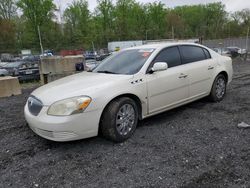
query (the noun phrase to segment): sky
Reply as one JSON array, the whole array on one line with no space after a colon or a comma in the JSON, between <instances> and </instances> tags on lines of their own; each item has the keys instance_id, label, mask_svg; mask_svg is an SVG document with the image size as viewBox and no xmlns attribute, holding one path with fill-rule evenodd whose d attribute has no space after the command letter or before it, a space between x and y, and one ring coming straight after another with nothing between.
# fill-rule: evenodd
<instances>
[{"instance_id":1,"label":"sky","mask_svg":"<svg viewBox=\"0 0 250 188\"><path fill-rule=\"evenodd\" d=\"M232 12L246 8L250 8L250 0L135 0L138 2L147 3L157 1L157 2L160 1L166 5L166 7L175 8L173 7L184 5L204 4L215 2L221 2L226 5L226 9L228 12ZM61 5L61 9L64 10L67 6L73 2L73 0L54 0L55 4L58 5L60 4ZM97 4L97 1L95 0L88 0L89 7L90 11L93 11ZM112 1L115 2L115 0Z\"/></svg>"}]
</instances>

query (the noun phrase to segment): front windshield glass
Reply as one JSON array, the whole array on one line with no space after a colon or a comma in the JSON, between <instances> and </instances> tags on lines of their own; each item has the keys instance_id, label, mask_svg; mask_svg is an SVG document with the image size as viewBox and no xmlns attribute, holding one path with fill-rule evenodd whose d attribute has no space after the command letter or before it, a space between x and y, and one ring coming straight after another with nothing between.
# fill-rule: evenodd
<instances>
[{"instance_id":1,"label":"front windshield glass","mask_svg":"<svg viewBox=\"0 0 250 188\"><path fill-rule=\"evenodd\" d=\"M4 67L8 68L17 67L23 63L21 62L16 62L12 63L8 63L3 66Z\"/></svg>"},{"instance_id":2,"label":"front windshield glass","mask_svg":"<svg viewBox=\"0 0 250 188\"><path fill-rule=\"evenodd\" d=\"M94 72L101 73L120 74L134 74L138 72L142 67L154 50L155 49L150 49L146 48L148 49L132 49L119 52L106 59L97 67L92 71Z\"/></svg>"}]
</instances>

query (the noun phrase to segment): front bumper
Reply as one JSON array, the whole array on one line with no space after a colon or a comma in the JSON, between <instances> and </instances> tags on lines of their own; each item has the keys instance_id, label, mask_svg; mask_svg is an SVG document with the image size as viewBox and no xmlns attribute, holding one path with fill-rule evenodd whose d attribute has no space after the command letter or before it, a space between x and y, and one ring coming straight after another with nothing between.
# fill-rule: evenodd
<instances>
[{"instance_id":1,"label":"front bumper","mask_svg":"<svg viewBox=\"0 0 250 188\"><path fill-rule=\"evenodd\" d=\"M35 133L44 138L55 141L66 141L77 140L90 137L97 136L98 132L99 122L101 114L101 110L99 110L88 112L84 112L80 114L77 114L69 116L52 116L47 114L48 107L44 106L40 112L37 116L31 114L28 109L27 103L24 110L25 118L29 126Z\"/></svg>"}]
</instances>

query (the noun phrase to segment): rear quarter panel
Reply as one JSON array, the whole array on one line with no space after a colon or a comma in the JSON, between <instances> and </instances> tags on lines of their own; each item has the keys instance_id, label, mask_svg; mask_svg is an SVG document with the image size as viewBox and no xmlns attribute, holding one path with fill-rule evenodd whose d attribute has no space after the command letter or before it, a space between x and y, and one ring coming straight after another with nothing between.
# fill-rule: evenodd
<instances>
[{"instance_id":1,"label":"rear quarter panel","mask_svg":"<svg viewBox=\"0 0 250 188\"><path fill-rule=\"evenodd\" d=\"M217 63L216 71L215 76L216 77L220 72L224 71L226 72L228 76L228 80L227 84L229 84L232 80L233 74L232 59L229 57L223 56L221 56L216 59Z\"/></svg>"}]
</instances>

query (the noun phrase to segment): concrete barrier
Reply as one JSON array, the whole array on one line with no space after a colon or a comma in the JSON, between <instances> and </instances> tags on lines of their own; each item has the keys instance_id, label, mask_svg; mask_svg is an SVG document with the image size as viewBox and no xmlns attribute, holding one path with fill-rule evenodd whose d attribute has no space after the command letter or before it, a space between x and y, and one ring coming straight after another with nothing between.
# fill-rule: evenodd
<instances>
[{"instance_id":1,"label":"concrete barrier","mask_svg":"<svg viewBox=\"0 0 250 188\"><path fill-rule=\"evenodd\" d=\"M45 84L58 79L75 73L76 71L75 65L78 63L84 63L84 58L81 54L81 56L69 56L63 57L59 56L42 58L39 67L40 71L40 75L41 83L44 84Z\"/></svg>"},{"instance_id":2,"label":"concrete barrier","mask_svg":"<svg viewBox=\"0 0 250 188\"><path fill-rule=\"evenodd\" d=\"M0 77L0 97L6 97L14 95L18 95L21 94L21 88L19 83L18 78L14 77L6 76L8 77Z\"/></svg>"}]
</instances>

